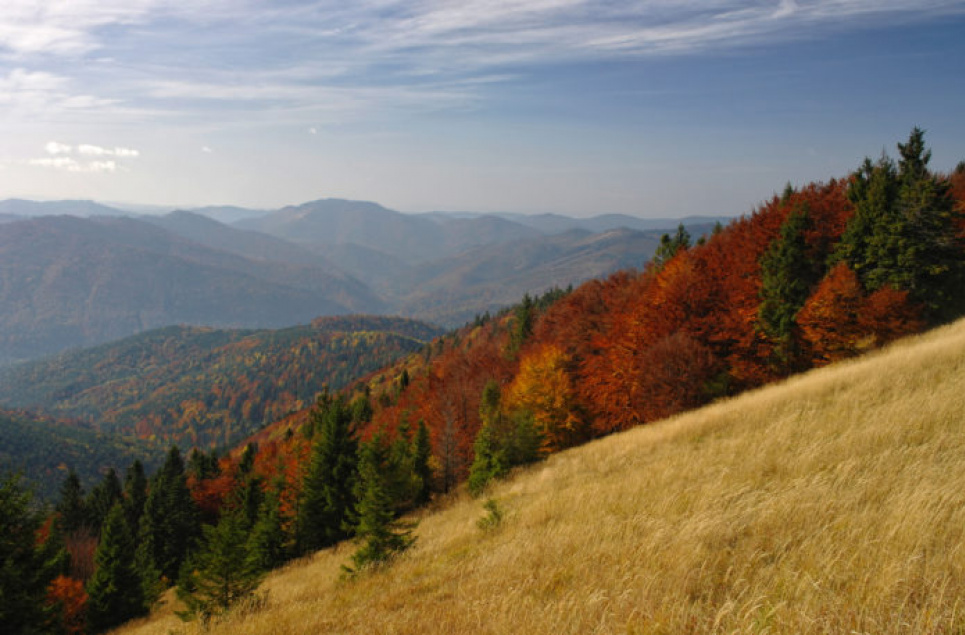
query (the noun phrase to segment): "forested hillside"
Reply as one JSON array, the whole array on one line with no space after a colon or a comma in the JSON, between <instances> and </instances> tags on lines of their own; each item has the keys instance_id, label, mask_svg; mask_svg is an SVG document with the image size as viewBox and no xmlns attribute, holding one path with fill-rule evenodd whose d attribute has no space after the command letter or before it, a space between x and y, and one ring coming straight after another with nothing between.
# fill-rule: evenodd
<instances>
[{"instance_id":1,"label":"forested hillside","mask_svg":"<svg viewBox=\"0 0 965 635\"><path fill-rule=\"evenodd\" d=\"M22 472L39 498L47 502L55 501L62 482L70 470L75 471L84 485L91 488L108 468L128 465L139 459L150 471L160 464L163 448L155 444L118 435L98 433L82 422L57 420L34 413L0 410L0 472Z\"/></svg>"},{"instance_id":2,"label":"forested hillside","mask_svg":"<svg viewBox=\"0 0 965 635\"><path fill-rule=\"evenodd\" d=\"M87 624L96 632L147 612L166 585L175 583L183 618L200 620L203 629L237 607L251 615L274 601L254 592L269 568L353 538L355 553L338 552L345 577L359 581L417 543L403 515L465 488L481 495L514 469L589 441L621 432L812 369L853 358L899 338L952 320L965 313L965 207L965 162L949 175L931 172L923 132L915 128L896 159L868 160L848 177L786 190L741 219L694 239L684 227L662 237L648 266L531 298L495 316L489 314L339 391L320 391L311 407L288 415L224 457L194 450L186 461L175 447L148 486L131 465L129 494L109 472L97 489L116 503L111 514L80 513L76 488L66 481L50 537L38 550L68 538L72 576L59 587L65 620L87 611ZM880 534L879 500L921 483L918 478L892 483L881 476L893 472L872 446L885 437L873 427L892 408L903 383L896 380L861 390L868 413L835 406L835 416L820 415L828 442L807 438L815 405L806 399L778 413L781 395L758 408L752 398L724 403L727 426L745 422L740 403L756 409L760 429L745 429L736 441L721 440L724 423L702 428L660 477L646 472L649 460L614 482L633 481L635 492L660 492L701 472L714 487L737 463L756 465L752 474L697 500L689 487L651 504L656 519L639 527L640 507L614 499L573 525L597 538L607 535L607 519L616 514L655 546L671 543L685 520L694 541L660 557L667 575L684 586L652 595L653 606L674 632L726 624L735 607L762 623L778 615L790 631L884 630L916 620L924 631L943 632L933 624L955 624L955 607L930 590L962 587L957 564L937 564L951 574L905 579L904 573L961 540L957 523L932 549L897 540L897 557L885 572L865 557L866 573L852 577L850 553L896 538ZM535 587L524 581L562 560L548 555L542 563L528 559L523 579L499 587L526 588L550 613L532 629L555 633L562 620L589 627L615 615L606 611L574 623L574 613L588 606L586 597L560 595L586 575L566 563ZM830 460L804 461L787 473L784 502L763 515L760 539L729 512L728 500L759 510L758 495L806 445L816 453L841 439L858 420L863 427L852 446L863 450L863 467L853 467L837 449ZM795 586L784 576L754 578L791 549L831 530L855 544L843 553L820 541L803 556L816 575L833 575L837 585L825 592L811 584ZM903 461L932 431L953 421L943 403L933 418L904 433L905 418L889 420ZM449 555L421 567L458 567L459 584L473 583L463 558L480 539L464 516ZM599 579L625 581L644 554L619 551L595 562L609 562ZM261 367L254 377L231 374L210 392L212 403L260 377L271 383L284 367ZM543 544L541 533L564 524L560 507L529 516L528 539ZM906 465L935 475L955 433L941 435L926 458ZM453 596L425 578L425 568L407 578L445 610ZM605 444L617 463L595 462L599 478L635 461L615 441ZM306 620L314 628L371 629L370 612L360 608L362 621ZM774 583L795 590L794 603L754 604ZM957 390L961 356L952 355L943 368L943 396ZM856 505L816 525L810 522L840 494ZM833 488L816 483L812 502L800 506L800 486L823 478L834 465ZM771 542L791 507L805 529ZM506 519L498 503L487 503L481 536ZM820 399L848 405L843 384L822 384ZM640 619L634 602L615 602L623 626ZM472 627L464 615L443 618L457 633ZM200 436L199 418L190 418L173 429ZM551 474L540 481L567 487L588 480L584 473L561 483ZM496 608L509 625L529 613ZM915 358L911 372L920 381L928 352ZM939 492L920 504L926 512L947 499ZM775 421L789 421L768 440L759 435ZM502 569L525 557L518 548L506 554ZM793 610L799 599L816 612L803 618ZM438 532L425 541L430 550L449 540ZM672 564L684 555L693 559L683 575ZM611 584L598 595L604 605L617 597ZM597 501L597 492L585 487L575 500ZM583 547L571 541L559 548L571 557ZM866 490L857 472L884 484ZM78 567L96 546L95 567ZM746 543L748 561L728 556ZM740 594L751 578L759 591ZM658 588L658 574L639 591ZM908 510L897 498L892 514ZM704 531L720 519L723 530ZM226 350L252 340L226 342ZM181 400L181 416L194 416Z\"/></svg>"},{"instance_id":3,"label":"forested hillside","mask_svg":"<svg viewBox=\"0 0 965 635\"><path fill-rule=\"evenodd\" d=\"M168 327L94 348L71 352L48 360L20 365L0 372L0 403L19 408L43 408L54 416L80 418L102 431L193 447L229 447L267 423L312 404L316 394L325 388L340 389L351 381L422 347L441 331L427 324L398 318L347 316L318 319L311 325L274 331L221 330L197 327Z\"/></svg>"}]
</instances>

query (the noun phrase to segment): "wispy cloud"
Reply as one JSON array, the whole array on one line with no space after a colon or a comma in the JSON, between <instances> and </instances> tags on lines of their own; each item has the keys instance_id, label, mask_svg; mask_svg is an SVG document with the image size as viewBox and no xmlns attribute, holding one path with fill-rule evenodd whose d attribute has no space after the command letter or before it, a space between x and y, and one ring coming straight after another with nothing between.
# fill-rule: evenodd
<instances>
[{"instance_id":1,"label":"wispy cloud","mask_svg":"<svg viewBox=\"0 0 965 635\"><path fill-rule=\"evenodd\" d=\"M32 166L62 170L70 172L89 173L102 173L107 172L112 173L117 171L118 167L117 163L111 160L105 161L96 161L80 162L70 157L55 157L53 158L45 158L31 159L27 163Z\"/></svg>"},{"instance_id":2,"label":"wispy cloud","mask_svg":"<svg viewBox=\"0 0 965 635\"><path fill-rule=\"evenodd\" d=\"M18 66L0 78L0 103L38 112L101 112L115 117L149 111L198 116L213 107L212 102L294 113L312 111L344 116L377 108L468 107L490 86L529 73L535 66L585 60L633 59L657 55L679 55L810 36L826 30L878 23L899 23L924 17L965 12L962 0L735 0L360 0L351 3L329 0L280 3L268 0L75 0L54 3L42 0L6 0L0 15L0 58Z\"/></svg>"},{"instance_id":3,"label":"wispy cloud","mask_svg":"<svg viewBox=\"0 0 965 635\"><path fill-rule=\"evenodd\" d=\"M111 157L129 159L140 157L140 151L130 148L116 147L110 148L89 144L70 145L56 141L50 141L44 147L48 157L30 159L25 163L31 166L73 172L98 173L114 173L123 167L115 159L101 159L101 157ZM78 156L81 160L73 157Z\"/></svg>"}]
</instances>

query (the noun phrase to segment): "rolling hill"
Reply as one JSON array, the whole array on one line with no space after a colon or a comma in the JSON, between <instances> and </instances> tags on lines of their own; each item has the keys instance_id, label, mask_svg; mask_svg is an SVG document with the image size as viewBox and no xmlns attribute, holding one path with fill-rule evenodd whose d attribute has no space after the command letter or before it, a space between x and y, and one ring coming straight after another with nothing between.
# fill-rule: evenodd
<instances>
[{"instance_id":1,"label":"rolling hill","mask_svg":"<svg viewBox=\"0 0 965 635\"><path fill-rule=\"evenodd\" d=\"M204 246L143 221L128 218L52 216L5 224L0 236L0 362L49 354L73 347L96 344L162 326L178 323L227 327L281 327L310 321L319 315L376 312L385 308L383 303L361 283L326 266L257 260Z\"/></svg>"},{"instance_id":2,"label":"rolling hill","mask_svg":"<svg viewBox=\"0 0 965 635\"><path fill-rule=\"evenodd\" d=\"M140 460L147 470L152 471L160 464L164 449L145 441L97 432L83 422L58 420L33 413L19 412L0 409L0 473L11 471L22 472L35 493L45 502L56 501L61 484L71 468L77 473L84 487L88 489L98 482L107 468L112 467L121 472L135 460Z\"/></svg>"},{"instance_id":3,"label":"rolling hill","mask_svg":"<svg viewBox=\"0 0 965 635\"><path fill-rule=\"evenodd\" d=\"M97 347L69 352L53 358L19 365L0 371L0 402L8 407L42 409L57 417L78 419L101 431L190 446L231 446L268 423L313 403L316 394L327 386L336 390L359 377L419 349L442 331L429 325L400 318L349 316L316 319L312 324L278 330L221 330L198 327L176 326L154 330Z\"/></svg>"},{"instance_id":4,"label":"rolling hill","mask_svg":"<svg viewBox=\"0 0 965 635\"><path fill-rule=\"evenodd\" d=\"M674 418L614 435L559 454L496 485L488 493L503 512L502 522L486 530L476 524L485 514L480 501L460 495L420 518L417 545L393 564L345 581L340 572L351 551L340 545L276 572L264 583L267 605L210 625L204 632L292 635L325 632L356 633L716 633L749 632L804 633L948 633L962 629L961 599L965 591L965 430L965 320L853 361L841 363ZM120 629L126 635L202 632L197 624L182 625L169 603L151 618Z\"/></svg>"}]
</instances>

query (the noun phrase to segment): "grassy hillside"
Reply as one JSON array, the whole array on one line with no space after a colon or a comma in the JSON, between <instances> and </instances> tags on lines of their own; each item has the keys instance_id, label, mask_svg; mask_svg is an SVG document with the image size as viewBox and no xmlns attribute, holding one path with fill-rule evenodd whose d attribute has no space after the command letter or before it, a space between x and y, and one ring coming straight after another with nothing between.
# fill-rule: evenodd
<instances>
[{"instance_id":1,"label":"grassy hillside","mask_svg":"<svg viewBox=\"0 0 965 635\"><path fill-rule=\"evenodd\" d=\"M965 630L965 346L965 320L856 361L839 364L663 422L641 427L559 454L491 490L506 514L499 528L483 532L475 523L484 514L480 501L462 499L422 519L415 548L386 570L339 582L339 567L349 559L350 547L322 552L267 579L267 608L212 627L211 633L630 633L843 633L945 633ZM131 634L199 633L196 625L182 625L167 606L150 621L121 630Z\"/></svg>"}]
</instances>

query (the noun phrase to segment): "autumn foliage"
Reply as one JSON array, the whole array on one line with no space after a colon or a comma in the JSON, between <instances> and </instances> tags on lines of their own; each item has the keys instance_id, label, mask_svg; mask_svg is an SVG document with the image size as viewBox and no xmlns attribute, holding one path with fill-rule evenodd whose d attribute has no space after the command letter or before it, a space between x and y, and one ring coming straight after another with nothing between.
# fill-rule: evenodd
<instances>
[{"instance_id":1,"label":"autumn foliage","mask_svg":"<svg viewBox=\"0 0 965 635\"><path fill-rule=\"evenodd\" d=\"M367 492L372 517L387 518L426 501L427 493L415 494L414 481L442 494L477 475L476 491L512 467L589 440L680 413L803 370L852 357L935 323L938 312L913 298L941 298L925 289L901 287L904 279L929 284L929 277L901 271L866 247L873 234L861 234L868 207L860 197L860 176L788 189L751 212L692 244L682 229L664 252L639 270L618 272L565 292L556 289L439 338L394 365L368 375L334 398L326 391L317 403L335 408L345 448L336 458L351 463L367 452L371 464ZM186 482L201 522L214 527L228 510L250 505L248 523L270 518L279 553L296 555L345 537L352 531L342 518L325 539L306 539L307 510L325 498L319 458L321 418L303 409L250 437L250 450L222 457L210 474L190 474ZM934 179L943 215L926 223L945 247L957 245L965 223L948 209L963 209L965 169L948 178L922 171L921 178ZM82 612L84 590L68 579L58 579L49 593L64 606L65 620ZM957 252L938 264L944 273L935 288L965 271L965 252ZM874 240L887 240L887 225L874 225ZM907 236L898 236L911 251L923 247ZM278 501L274 506L251 503L260 499ZM87 545L72 545L75 559ZM352 517L351 503L345 501L345 517ZM871 285L887 273L891 282ZM901 208L887 211L900 219ZM877 266L878 278L867 276Z\"/></svg>"}]
</instances>

